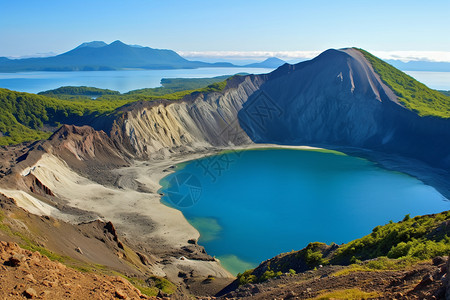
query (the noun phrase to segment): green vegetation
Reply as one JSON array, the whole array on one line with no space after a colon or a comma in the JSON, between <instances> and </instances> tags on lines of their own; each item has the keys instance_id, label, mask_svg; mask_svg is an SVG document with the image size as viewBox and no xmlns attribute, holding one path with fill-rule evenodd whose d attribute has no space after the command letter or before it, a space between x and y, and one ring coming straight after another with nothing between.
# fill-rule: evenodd
<instances>
[{"instance_id":1,"label":"green vegetation","mask_svg":"<svg viewBox=\"0 0 450 300\"><path fill-rule=\"evenodd\" d=\"M171 94L183 91L191 91L201 89L214 84L218 83L223 82L231 76L226 75L210 78L163 78L161 81L161 87L153 88L147 88L135 90L131 91L125 94L132 95L138 95L155 96L160 97L169 94Z\"/></svg>"},{"instance_id":2,"label":"green vegetation","mask_svg":"<svg viewBox=\"0 0 450 300\"><path fill-rule=\"evenodd\" d=\"M330 292L324 292L318 296L312 299L320 300L331 299L372 299L377 298L381 296L379 293L375 292L365 292L358 289L347 289L343 290L338 290Z\"/></svg>"},{"instance_id":3,"label":"green vegetation","mask_svg":"<svg viewBox=\"0 0 450 300\"><path fill-rule=\"evenodd\" d=\"M376 73L380 76L381 80L395 92L400 102L407 108L418 113L420 116L435 116L443 118L450 118L450 97L438 91L429 88L412 77L404 73L380 59L361 49L358 49L372 65Z\"/></svg>"},{"instance_id":4,"label":"green vegetation","mask_svg":"<svg viewBox=\"0 0 450 300\"><path fill-rule=\"evenodd\" d=\"M359 261L347 267L332 274L332 276L338 277L339 276L344 276L356 272L375 272L385 270L402 270L411 266L420 261L419 259L410 257L404 257L397 259L391 259L387 257L383 256L381 257L363 262Z\"/></svg>"},{"instance_id":5,"label":"green vegetation","mask_svg":"<svg viewBox=\"0 0 450 300\"><path fill-rule=\"evenodd\" d=\"M173 294L176 290L176 286L165 278L154 276L149 277L147 280L139 279L140 278L129 277L115 271L114 274L123 278L127 280L138 289L139 289L142 294L149 296L157 296L160 290L166 294Z\"/></svg>"},{"instance_id":6,"label":"green vegetation","mask_svg":"<svg viewBox=\"0 0 450 300\"><path fill-rule=\"evenodd\" d=\"M328 264L328 260L324 259L323 256L322 249L327 246L323 243L313 242L315 243L310 243L307 247L301 250L296 254L296 258L301 258L305 261L309 268L315 268L319 266L320 265Z\"/></svg>"},{"instance_id":7,"label":"green vegetation","mask_svg":"<svg viewBox=\"0 0 450 300\"><path fill-rule=\"evenodd\" d=\"M222 76L211 78L187 79L162 79L163 87L139 90L124 94L110 90L87 87L63 87L53 90L43 92L38 95L12 91L5 89L0 89L0 145L14 144L48 138L52 133L44 128L44 124L51 127L58 127L62 123L85 125L86 121L102 115L108 115L118 108L128 103L138 101L151 101L159 99L178 100L189 94L196 92L200 93L219 92L223 91L230 76ZM91 99L92 96L100 96L96 99Z\"/></svg>"},{"instance_id":8,"label":"green vegetation","mask_svg":"<svg viewBox=\"0 0 450 300\"><path fill-rule=\"evenodd\" d=\"M371 234L346 244L338 249L331 260L331 264L344 264L354 260L365 260L385 256L391 258L410 257L408 258L427 259L440 255L447 255L450 251L450 240L449 233L444 230L446 228L438 229L446 221L450 219L450 210L436 215L418 216L413 218L405 217L403 221L396 223L391 222L383 226L378 226L374 228Z\"/></svg>"},{"instance_id":9,"label":"green vegetation","mask_svg":"<svg viewBox=\"0 0 450 300\"><path fill-rule=\"evenodd\" d=\"M254 269L249 269L251 270L248 270L243 273L238 273L237 276L237 280L240 286L248 283L253 283L258 282L257 280L258 278L253 273Z\"/></svg>"},{"instance_id":10,"label":"green vegetation","mask_svg":"<svg viewBox=\"0 0 450 300\"><path fill-rule=\"evenodd\" d=\"M282 272L280 271L274 271L269 268L269 269L265 271L262 275L262 276L259 277L258 282L262 282L272 278L274 278L282 275Z\"/></svg>"},{"instance_id":11,"label":"green vegetation","mask_svg":"<svg viewBox=\"0 0 450 300\"><path fill-rule=\"evenodd\" d=\"M26 141L30 141L49 137L51 133L43 130L44 124L56 127L65 122L72 124L76 121L80 121L86 118L92 118L113 112L118 107L130 102L130 100L81 100L73 101L57 99L33 94L12 91L5 89L0 89L0 145L15 144Z\"/></svg>"},{"instance_id":12,"label":"green vegetation","mask_svg":"<svg viewBox=\"0 0 450 300\"><path fill-rule=\"evenodd\" d=\"M176 79L173 84L172 82L166 87L167 84L162 87L143 89L128 92L119 96L115 95L104 95L97 100L107 99L109 100L124 99L132 99L135 101L149 101L161 99L172 100L180 100L185 96L194 93L200 93L221 92L225 89L228 80L231 76L220 76L220 77L201 79ZM192 89L185 89L194 86L200 86L200 88ZM217 81L205 86L206 82L218 80ZM170 79L163 79L162 82ZM175 86L175 84L179 84L179 86Z\"/></svg>"},{"instance_id":13,"label":"green vegetation","mask_svg":"<svg viewBox=\"0 0 450 300\"><path fill-rule=\"evenodd\" d=\"M277 277L282 275L282 271L277 271L271 270L269 266L267 270L260 276L258 278L257 276L253 274L254 269L245 271L244 273L238 273L237 278L239 285L241 285L249 283L258 283L263 282L269 279Z\"/></svg>"},{"instance_id":14,"label":"green vegetation","mask_svg":"<svg viewBox=\"0 0 450 300\"><path fill-rule=\"evenodd\" d=\"M38 95L44 95L48 96L55 95L78 95L91 96L112 95L118 95L121 93L120 92L107 89L102 89L93 87L81 86L77 87L73 86L64 86L59 88L38 93Z\"/></svg>"},{"instance_id":15,"label":"green vegetation","mask_svg":"<svg viewBox=\"0 0 450 300\"><path fill-rule=\"evenodd\" d=\"M12 230L10 226L4 223L5 216L3 211L0 211L0 230L10 237L15 237L21 240L18 244L24 249L29 250L34 252L37 251L42 255L47 256L50 260L57 261L62 263L72 260L68 257L59 255L47 249L40 246L35 242L31 239L22 233L21 232Z\"/></svg>"},{"instance_id":16,"label":"green vegetation","mask_svg":"<svg viewBox=\"0 0 450 300\"><path fill-rule=\"evenodd\" d=\"M259 283L271 278L277 277L285 273L291 273L289 274L294 275L298 272L290 267L290 260L303 261L309 269L312 269L329 263L329 261L323 257L323 250L328 247L326 244L317 242L309 243L307 247L299 251L294 251L283 256L279 260L267 262L267 266L264 267L263 273L254 271L257 269L248 270L243 273L238 273L237 278L239 284L254 283ZM257 276L258 273L262 275Z\"/></svg>"}]
</instances>

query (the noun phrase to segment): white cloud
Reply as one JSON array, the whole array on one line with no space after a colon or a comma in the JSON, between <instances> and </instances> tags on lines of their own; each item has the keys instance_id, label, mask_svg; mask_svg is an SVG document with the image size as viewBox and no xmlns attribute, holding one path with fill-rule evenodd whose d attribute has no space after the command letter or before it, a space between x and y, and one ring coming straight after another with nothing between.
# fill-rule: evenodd
<instances>
[{"instance_id":1,"label":"white cloud","mask_svg":"<svg viewBox=\"0 0 450 300\"><path fill-rule=\"evenodd\" d=\"M197 57L204 57L222 59L226 58L231 59L264 59L270 57L277 57L281 59L296 59L300 58L307 59L313 58L322 52L320 51L177 51L177 53L186 58Z\"/></svg>"},{"instance_id":2,"label":"white cloud","mask_svg":"<svg viewBox=\"0 0 450 300\"><path fill-rule=\"evenodd\" d=\"M248 59L261 60L270 57L277 57L284 60L305 59L310 59L320 54L323 51L177 51L180 55L187 58L202 57L222 59L232 59L236 60L243 59ZM389 59L400 60L404 62L413 61L417 61L450 62L450 51L369 51L373 54L383 59L387 60Z\"/></svg>"},{"instance_id":3,"label":"white cloud","mask_svg":"<svg viewBox=\"0 0 450 300\"><path fill-rule=\"evenodd\" d=\"M413 61L420 61L445 62L450 62L450 52L442 51L373 51L372 53L377 56L383 59L391 59L400 60L404 62Z\"/></svg>"}]
</instances>

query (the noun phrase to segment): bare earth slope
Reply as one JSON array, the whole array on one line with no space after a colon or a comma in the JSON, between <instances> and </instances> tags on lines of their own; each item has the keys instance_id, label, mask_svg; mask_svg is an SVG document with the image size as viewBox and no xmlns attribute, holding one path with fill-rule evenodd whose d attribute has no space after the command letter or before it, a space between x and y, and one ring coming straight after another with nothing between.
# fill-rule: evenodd
<instances>
[{"instance_id":1,"label":"bare earth slope","mask_svg":"<svg viewBox=\"0 0 450 300\"><path fill-rule=\"evenodd\" d=\"M54 262L43 256L37 252L33 252L20 248L17 244L13 243L0 242L0 256L1 282L0 297L3 299L22 299L27 298L50 299L150 299L133 286L126 280L122 278L78 272L58 262Z\"/></svg>"},{"instance_id":2,"label":"bare earth slope","mask_svg":"<svg viewBox=\"0 0 450 300\"><path fill-rule=\"evenodd\" d=\"M446 290L449 286L447 281L448 275L448 261L442 258L438 258L431 262L423 262L401 270L385 270L369 271L353 270L349 267L329 266L295 275L287 273L261 284L249 284L241 287L223 296L222 299L348 299L446 299Z\"/></svg>"}]
</instances>

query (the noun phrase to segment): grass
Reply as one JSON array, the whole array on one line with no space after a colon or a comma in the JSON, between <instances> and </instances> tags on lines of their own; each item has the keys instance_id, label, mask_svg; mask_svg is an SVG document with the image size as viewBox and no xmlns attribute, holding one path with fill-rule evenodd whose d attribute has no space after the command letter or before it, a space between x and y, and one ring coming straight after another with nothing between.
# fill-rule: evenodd
<instances>
[{"instance_id":1,"label":"grass","mask_svg":"<svg viewBox=\"0 0 450 300\"><path fill-rule=\"evenodd\" d=\"M160 290L166 294L173 294L176 290L176 286L172 283L166 279L156 276L152 276L145 280L137 278L129 277L125 275L118 272L113 272L115 276L119 276L127 280L134 286L139 289L142 294L149 296L157 296Z\"/></svg>"},{"instance_id":2,"label":"grass","mask_svg":"<svg viewBox=\"0 0 450 300\"><path fill-rule=\"evenodd\" d=\"M4 220L5 216L3 211L0 211L0 230L6 234L11 237L18 237L21 241L19 244L22 248L33 252L37 251L42 255L47 257L51 260L56 261L63 263L67 262L70 258L66 256L62 256L51 251L45 248L40 246L35 242L31 239L22 233L18 231L13 231L9 225L4 224Z\"/></svg>"},{"instance_id":3,"label":"grass","mask_svg":"<svg viewBox=\"0 0 450 300\"><path fill-rule=\"evenodd\" d=\"M342 290L338 290L330 292L323 292L318 296L312 299L318 300L333 299L346 299L350 300L355 299L368 299L375 298L383 296L376 292L365 292L358 289L344 289Z\"/></svg>"},{"instance_id":4,"label":"grass","mask_svg":"<svg viewBox=\"0 0 450 300\"><path fill-rule=\"evenodd\" d=\"M450 252L450 238L444 230L436 230L442 223L450 219L450 210L439 214L434 215L418 216L411 219L408 214L403 221L397 223L391 222L383 226L378 226L373 229L371 234L359 239L349 242L338 249L330 262L334 264L345 264L357 260L366 260L384 256L395 259L404 257L423 260L432 258L439 255L445 255Z\"/></svg>"},{"instance_id":5,"label":"grass","mask_svg":"<svg viewBox=\"0 0 450 300\"><path fill-rule=\"evenodd\" d=\"M393 90L398 97L399 101L407 108L417 113L421 116L434 116L444 118L450 118L450 99L449 95L429 88L412 77L406 74L366 51L360 49L356 49L360 51L371 64L376 72L384 83Z\"/></svg>"},{"instance_id":6,"label":"grass","mask_svg":"<svg viewBox=\"0 0 450 300\"><path fill-rule=\"evenodd\" d=\"M363 266L357 264L353 264L341 270L335 272L330 276L336 277L345 276L353 273L360 272L370 272L375 270L372 270Z\"/></svg>"},{"instance_id":7,"label":"grass","mask_svg":"<svg viewBox=\"0 0 450 300\"><path fill-rule=\"evenodd\" d=\"M406 257L401 258L397 259L390 259L385 256L363 262L359 262L355 264L352 264L341 270L335 272L331 275L335 277L344 276L352 273L359 272L372 272L385 271L389 270L392 271L399 270L403 270L414 265L420 260L416 258Z\"/></svg>"}]
</instances>

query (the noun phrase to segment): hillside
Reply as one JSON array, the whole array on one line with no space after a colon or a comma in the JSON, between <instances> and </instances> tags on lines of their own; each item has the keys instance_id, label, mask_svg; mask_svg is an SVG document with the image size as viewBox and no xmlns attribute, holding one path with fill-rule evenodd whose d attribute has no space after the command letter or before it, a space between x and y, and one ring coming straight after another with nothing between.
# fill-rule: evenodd
<instances>
[{"instance_id":1,"label":"hillside","mask_svg":"<svg viewBox=\"0 0 450 300\"><path fill-rule=\"evenodd\" d=\"M125 104L130 102L130 100L109 100L95 101L84 99L71 101L52 98L33 94L16 92L4 89L0 89L0 145L16 144L22 142L48 138L51 134L53 130L60 126L61 123L78 124L85 124L102 115L110 113L115 109Z\"/></svg>"},{"instance_id":2,"label":"hillside","mask_svg":"<svg viewBox=\"0 0 450 300\"><path fill-rule=\"evenodd\" d=\"M5 274L2 278L2 288L0 291L0 296L4 299L16 299L44 297L48 299L60 299L66 297L87 298L92 297L106 299L112 299L130 297L134 299L158 299L155 297L149 297L143 294L129 282L122 278L117 276L113 276L97 275L93 273L84 273L67 267L61 263L52 261L38 253L22 249L17 244L13 243L0 242L0 263L5 266L3 270Z\"/></svg>"},{"instance_id":3,"label":"hillside","mask_svg":"<svg viewBox=\"0 0 450 300\"><path fill-rule=\"evenodd\" d=\"M138 101L151 101L161 99L178 100L192 93L206 93L224 90L229 76L218 76L220 77L187 79L179 78L162 80L162 87L152 88L133 91L123 94L115 91L90 87L61 87L57 89L41 92L37 95L33 94L16 92L0 88L0 103L4 105L0 106L0 145L5 145L48 138L55 129L64 123L78 125L91 124L101 115L106 116L125 104Z\"/></svg>"},{"instance_id":4,"label":"hillside","mask_svg":"<svg viewBox=\"0 0 450 300\"><path fill-rule=\"evenodd\" d=\"M380 76L381 80L393 90L403 105L409 109L415 111L422 116L436 116L444 118L450 118L450 96L443 95L438 91L429 88L425 85L419 82L413 78L367 52L361 49L358 49L371 63L376 73Z\"/></svg>"},{"instance_id":5,"label":"hillside","mask_svg":"<svg viewBox=\"0 0 450 300\"><path fill-rule=\"evenodd\" d=\"M56 89L40 92L39 91L38 95L44 95L48 96L55 95L62 95L85 96L91 96L112 95L118 95L121 93L120 92L107 89L103 89L92 87L81 86L77 87L69 86L64 86Z\"/></svg>"}]
</instances>

